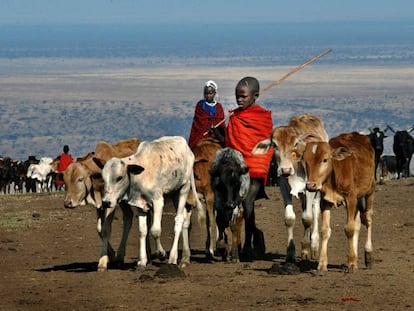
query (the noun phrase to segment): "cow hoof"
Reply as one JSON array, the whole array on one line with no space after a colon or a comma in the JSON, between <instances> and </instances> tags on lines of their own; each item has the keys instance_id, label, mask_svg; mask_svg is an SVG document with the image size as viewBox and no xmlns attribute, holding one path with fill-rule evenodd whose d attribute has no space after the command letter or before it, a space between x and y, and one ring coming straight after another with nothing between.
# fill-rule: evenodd
<instances>
[{"instance_id":1,"label":"cow hoof","mask_svg":"<svg viewBox=\"0 0 414 311\"><path fill-rule=\"evenodd\" d=\"M102 256L99 260L98 265L98 272L108 271L107 270L107 269L109 261L109 256L107 255Z\"/></svg>"},{"instance_id":2,"label":"cow hoof","mask_svg":"<svg viewBox=\"0 0 414 311\"><path fill-rule=\"evenodd\" d=\"M190 263L189 261L183 261L181 262L179 267L182 269L187 267L191 264Z\"/></svg>"},{"instance_id":3,"label":"cow hoof","mask_svg":"<svg viewBox=\"0 0 414 311\"><path fill-rule=\"evenodd\" d=\"M301 255L301 259L304 260L310 260L309 250L307 248L306 250L302 250Z\"/></svg>"},{"instance_id":4,"label":"cow hoof","mask_svg":"<svg viewBox=\"0 0 414 311\"><path fill-rule=\"evenodd\" d=\"M140 272L144 272L146 270L146 266L145 265L141 265L137 264L137 267L136 265L135 271Z\"/></svg>"},{"instance_id":5,"label":"cow hoof","mask_svg":"<svg viewBox=\"0 0 414 311\"><path fill-rule=\"evenodd\" d=\"M165 252L159 252L156 254L156 258L157 258L161 261L165 261L167 258L167 256Z\"/></svg>"},{"instance_id":6,"label":"cow hoof","mask_svg":"<svg viewBox=\"0 0 414 311\"><path fill-rule=\"evenodd\" d=\"M312 275L317 276L324 276L328 273L327 272L326 270L315 270L311 272Z\"/></svg>"},{"instance_id":7,"label":"cow hoof","mask_svg":"<svg viewBox=\"0 0 414 311\"><path fill-rule=\"evenodd\" d=\"M205 251L206 257L206 259L211 261L214 260L214 256L212 252L209 251L211 250L207 250Z\"/></svg>"},{"instance_id":8,"label":"cow hoof","mask_svg":"<svg viewBox=\"0 0 414 311\"><path fill-rule=\"evenodd\" d=\"M357 271L358 270L357 266L353 265L349 265L347 268L347 272L349 273L353 273Z\"/></svg>"},{"instance_id":9,"label":"cow hoof","mask_svg":"<svg viewBox=\"0 0 414 311\"><path fill-rule=\"evenodd\" d=\"M368 269L371 269L373 267L374 259L372 253L373 252L365 252L365 264Z\"/></svg>"}]
</instances>

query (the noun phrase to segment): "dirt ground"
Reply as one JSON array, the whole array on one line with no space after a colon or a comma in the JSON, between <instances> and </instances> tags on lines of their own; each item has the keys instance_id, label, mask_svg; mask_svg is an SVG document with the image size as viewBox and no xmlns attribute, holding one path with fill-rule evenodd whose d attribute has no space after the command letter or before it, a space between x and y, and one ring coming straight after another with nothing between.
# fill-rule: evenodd
<instances>
[{"instance_id":1,"label":"dirt ground","mask_svg":"<svg viewBox=\"0 0 414 311\"><path fill-rule=\"evenodd\" d=\"M143 273L134 270L138 254L136 219L128 243L124 267L112 267L105 273L96 272L98 258L100 251L100 240L96 232L95 211L89 206L71 210L63 208L63 193L10 195L0 195L0 209L3 216L0 222L0 310L275 310L279 309L304 310L414 310L414 178L389 181L384 185L377 185L374 213L373 238L375 262L373 269L366 270L363 263L363 246L366 234L365 226L361 231L359 252L359 270L352 274L346 272L347 244L343 228L345 221L345 211L341 208L333 211L331 220L332 232L328 250L329 260L328 273L323 276L316 275L313 270L315 266L296 260L301 273L292 275L273 274L271 268L284 263L287 234L283 219L284 212L278 187L268 187L266 191L271 199L256 201L257 225L265 233L266 255L264 259L251 262L225 263L219 260L212 262L206 260L204 255L205 231L194 222L191 238L192 264L176 276L161 273L169 266L164 262L154 260ZM163 219L163 244L166 249L171 248L174 212L167 205ZM296 200L297 220L295 230L296 254L300 255L300 243L303 231L300 219L299 205ZM112 239L114 246L118 244L122 219L121 214L119 210L114 222Z\"/></svg>"}]
</instances>

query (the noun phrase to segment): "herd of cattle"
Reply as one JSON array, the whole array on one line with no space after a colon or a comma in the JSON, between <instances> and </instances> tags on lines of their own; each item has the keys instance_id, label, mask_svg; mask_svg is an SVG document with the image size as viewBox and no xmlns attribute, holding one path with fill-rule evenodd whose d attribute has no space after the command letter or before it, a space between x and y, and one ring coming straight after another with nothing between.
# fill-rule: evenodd
<instances>
[{"instance_id":1,"label":"herd of cattle","mask_svg":"<svg viewBox=\"0 0 414 311\"><path fill-rule=\"evenodd\" d=\"M189 232L192 210L197 212L199 222L206 226L206 256L211 258L217 254L227 261L239 261L243 220L243 202L249 187L248 167L244 163L242 155L235 150L221 147L215 140L204 140L191 150L182 136L166 136L149 142L133 138L120 141L113 145L103 142L97 144L95 150L70 164L64 173L65 191L64 206L68 209L91 203L97 210L97 231L103 242L97 271L107 271L109 263L123 263L127 239L132 225L133 215L132 206L137 208L140 247L138 269L143 270L151 259L148 238L148 229L155 242L155 255L162 259L168 256L161 243L161 223L165 198L172 199L176 211L173 242L169 255L169 264L178 264L178 243L181 235L184 246L179 266L184 267L190 264ZM397 131L389 126L383 130L376 128L368 135L348 133L329 139L320 118L307 114L292 118L287 126L276 127L268 139L257 143L252 152L257 155L273 148L276 162L271 165L269 179L273 182L277 179L272 172L287 178L291 189L290 194L300 198L303 210L302 221L304 228L301 257L307 260L318 260L318 272L326 272L328 263L327 247L330 234L330 211L332 207L342 205L348 210L345 231L348 240L348 271L357 269L358 248L357 244L361 223L365 225L368 231L365 244L365 264L370 268L373 262L371 235L375 184L382 181L386 173L395 174L397 178L410 176L409 165L414 149L414 140L410 133L414 126L405 131ZM9 193L13 184L17 193L28 192L62 190L55 187L58 159L44 158L37 160L32 156L25 162L4 158L0 160L0 180L2 193ZM114 212L119 205L123 214L123 230L119 248L115 251L110 244L111 228ZM285 219L288 234L287 261L295 259L295 248L293 238L293 228L296 217L292 209L286 206ZM395 156L382 156L385 133L388 129L395 134L393 148ZM322 221L320 242L318 220L320 213ZM378 170L381 181L376 181Z\"/></svg>"}]
</instances>

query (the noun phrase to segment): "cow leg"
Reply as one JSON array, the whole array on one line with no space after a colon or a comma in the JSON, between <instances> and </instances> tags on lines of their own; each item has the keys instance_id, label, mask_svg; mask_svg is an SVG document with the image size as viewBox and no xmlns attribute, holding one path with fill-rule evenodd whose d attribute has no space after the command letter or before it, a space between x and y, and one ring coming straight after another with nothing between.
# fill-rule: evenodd
<instances>
[{"instance_id":1,"label":"cow leg","mask_svg":"<svg viewBox=\"0 0 414 311\"><path fill-rule=\"evenodd\" d=\"M295 262L295 246L293 238L293 231L295 223L296 217L293 208L292 201L292 197L290 194L290 186L288 182L288 178L286 176L282 175L279 180L279 185L280 191L282 195L285 207L285 214L284 219L287 230L288 235L287 244L287 249L286 262Z\"/></svg>"},{"instance_id":2,"label":"cow leg","mask_svg":"<svg viewBox=\"0 0 414 311\"><path fill-rule=\"evenodd\" d=\"M125 201L121 201L120 204L119 204L123 213L123 230L121 239L120 244L118 248L115 260L117 262L123 263L124 261L126 245L130 230L132 225L133 213L133 212L129 204Z\"/></svg>"},{"instance_id":3,"label":"cow leg","mask_svg":"<svg viewBox=\"0 0 414 311\"><path fill-rule=\"evenodd\" d=\"M214 197L213 193L208 193L205 197L205 201L207 213L206 226L207 233L206 244L206 248L205 250L207 258L212 259L213 259L214 254L213 245L215 245L216 244L212 233L212 228L217 226L215 225L214 206Z\"/></svg>"},{"instance_id":4,"label":"cow leg","mask_svg":"<svg viewBox=\"0 0 414 311\"><path fill-rule=\"evenodd\" d=\"M319 229L318 224L320 212L320 192L312 192L306 191L304 198L302 195L302 200L305 200L306 204L302 201L302 205L305 206L302 216L302 222L304 226L304 236L302 242L302 248L301 259L306 260L313 259L314 261L318 257L320 237L319 236Z\"/></svg>"},{"instance_id":5,"label":"cow leg","mask_svg":"<svg viewBox=\"0 0 414 311\"><path fill-rule=\"evenodd\" d=\"M309 260L311 256L311 232L313 220L313 199L316 193L307 191L305 194L300 194L303 212L302 215L302 223L304 227L304 233L302 241L302 245L301 256L302 260Z\"/></svg>"},{"instance_id":6,"label":"cow leg","mask_svg":"<svg viewBox=\"0 0 414 311\"><path fill-rule=\"evenodd\" d=\"M151 235L154 239L156 248L155 253L156 257L161 258L159 259L163 260L166 258L166 253L163 247L162 248L161 237L161 231L162 233L161 224L163 210L164 202L162 195L161 198L155 199L153 201L153 208L154 212L153 217L153 222L151 228Z\"/></svg>"},{"instance_id":7,"label":"cow leg","mask_svg":"<svg viewBox=\"0 0 414 311\"><path fill-rule=\"evenodd\" d=\"M318 272L323 273L327 271L328 260L327 249L329 239L331 234L330 219L330 208L323 207L322 211L322 215L321 236L321 247L320 251L318 267Z\"/></svg>"},{"instance_id":8,"label":"cow leg","mask_svg":"<svg viewBox=\"0 0 414 311\"><path fill-rule=\"evenodd\" d=\"M317 192L314 197L312 206L313 220L311 238L311 258L315 261L318 257L320 240L319 231L319 218L321 210L320 201L321 203L321 193Z\"/></svg>"},{"instance_id":9,"label":"cow leg","mask_svg":"<svg viewBox=\"0 0 414 311\"><path fill-rule=\"evenodd\" d=\"M287 244L287 249L286 262L295 262L295 246L293 238L293 233L295 222L296 216L294 212L293 208L294 207L290 204L285 207L285 225L287 228L288 235Z\"/></svg>"},{"instance_id":10,"label":"cow leg","mask_svg":"<svg viewBox=\"0 0 414 311\"><path fill-rule=\"evenodd\" d=\"M357 269L358 247L358 241L361 222L359 212L357 209L357 198L354 196L349 196L346 204L347 210L347 222L344 229L346 235L348 240L348 268L349 272L353 272Z\"/></svg>"},{"instance_id":11,"label":"cow leg","mask_svg":"<svg viewBox=\"0 0 414 311\"><path fill-rule=\"evenodd\" d=\"M366 208L364 212L365 213L361 213L361 220L363 223L367 228L367 236L365 246L365 264L368 269L372 268L373 263L374 259L372 254L373 250L372 241L372 228L373 212L373 208L374 194L372 193L367 195L366 200Z\"/></svg>"},{"instance_id":12,"label":"cow leg","mask_svg":"<svg viewBox=\"0 0 414 311\"><path fill-rule=\"evenodd\" d=\"M190 208L189 210L185 210L185 216L182 228L183 249L182 258L180 263L180 267L183 268L188 267L186 266L190 265L190 261L191 253L189 245L189 229L191 222L191 216L192 212Z\"/></svg>"},{"instance_id":13,"label":"cow leg","mask_svg":"<svg viewBox=\"0 0 414 311\"><path fill-rule=\"evenodd\" d=\"M147 222L148 212L140 208L138 208L138 227L139 249L140 247L139 256L139 260L137 264L137 270L141 271L145 270L146 266L148 262L147 251L147 235L148 231Z\"/></svg>"},{"instance_id":14,"label":"cow leg","mask_svg":"<svg viewBox=\"0 0 414 311\"><path fill-rule=\"evenodd\" d=\"M241 234L243 222L243 213L239 211L239 207L238 207L234 209L233 218L231 221L230 227L232 235L231 256L231 258L232 262L236 262L236 263L240 262L239 258L239 254L241 247Z\"/></svg>"},{"instance_id":15,"label":"cow leg","mask_svg":"<svg viewBox=\"0 0 414 311\"><path fill-rule=\"evenodd\" d=\"M105 221L105 209L101 207L97 207L96 209L97 217L97 231L102 241L103 241L102 229ZM112 247L108 239L107 246L107 252L110 262L115 256L115 252Z\"/></svg>"},{"instance_id":16,"label":"cow leg","mask_svg":"<svg viewBox=\"0 0 414 311\"><path fill-rule=\"evenodd\" d=\"M184 221L185 217L185 207L180 205L177 208L176 216L175 218L174 233L174 237L172 246L170 252L169 260L169 264L175 264L176 266L178 259L178 244L180 235L182 231ZM184 245L183 247L184 249L188 246ZM186 202L182 202L184 203L183 206Z\"/></svg>"},{"instance_id":17,"label":"cow leg","mask_svg":"<svg viewBox=\"0 0 414 311\"><path fill-rule=\"evenodd\" d=\"M226 232L224 231L227 229L218 225L218 238L216 243L216 247L219 254L222 258L222 260L227 262L230 261L229 253L230 254L228 247L228 240Z\"/></svg>"},{"instance_id":18,"label":"cow leg","mask_svg":"<svg viewBox=\"0 0 414 311\"><path fill-rule=\"evenodd\" d=\"M108 252L108 247L111 234L111 227L114 215L115 208L106 208L105 217L102 230L101 232L102 240L102 245L101 256L98 263L98 271L100 272L107 271L107 266L109 261Z\"/></svg>"}]
</instances>

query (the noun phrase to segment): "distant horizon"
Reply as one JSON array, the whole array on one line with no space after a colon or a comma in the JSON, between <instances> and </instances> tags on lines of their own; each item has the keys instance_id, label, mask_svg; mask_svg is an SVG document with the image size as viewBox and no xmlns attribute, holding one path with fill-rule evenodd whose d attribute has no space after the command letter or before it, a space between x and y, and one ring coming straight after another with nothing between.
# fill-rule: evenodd
<instances>
[{"instance_id":1,"label":"distant horizon","mask_svg":"<svg viewBox=\"0 0 414 311\"><path fill-rule=\"evenodd\" d=\"M395 61L406 64L412 64L414 57L414 21L400 21L386 22L382 21L340 22L288 22L224 24L216 23L208 26L199 24L189 27L190 23L130 24L65 24L0 26L0 58L12 59L19 58L107 58L156 57L164 59L175 57L186 59L209 58L228 58L237 65L238 58L242 57L241 61L245 65L249 57L256 58L251 61L257 65L256 60L264 61L263 65L270 64L293 64L327 48L333 48L335 52L326 59L336 63L351 62L356 63L378 61L386 62Z\"/></svg>"}]
</instances>

